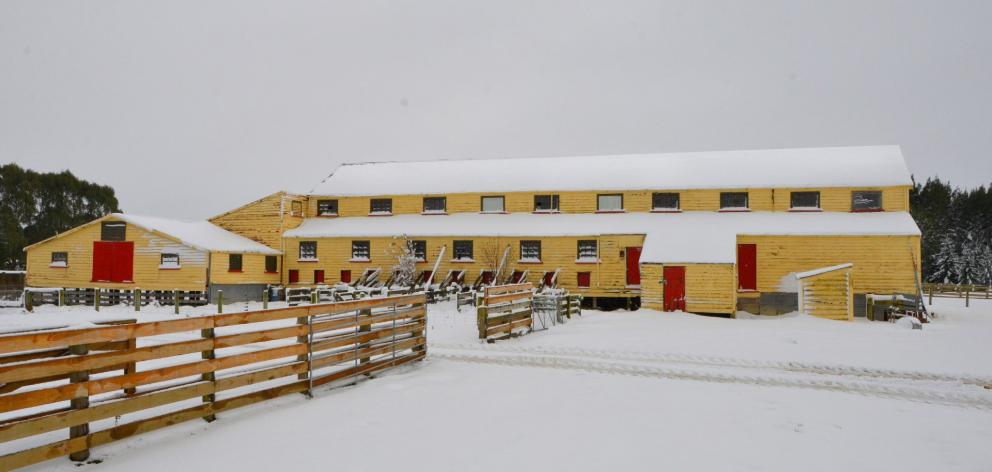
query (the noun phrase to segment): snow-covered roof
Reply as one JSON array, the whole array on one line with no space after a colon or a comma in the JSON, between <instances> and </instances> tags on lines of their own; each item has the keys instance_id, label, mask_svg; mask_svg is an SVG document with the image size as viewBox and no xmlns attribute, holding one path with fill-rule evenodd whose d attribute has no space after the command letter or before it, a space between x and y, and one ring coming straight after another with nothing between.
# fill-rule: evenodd
<instances>
[{"instance_id":1,"label":"snow-covered roof","mask_svg":"<svg viewBox=\"0 0 992 472\"><path fill-rule=\"evenodd\" d=\"M802 279L811 277L835 271L854 267L853 266L853 263L846 263L833 266L825 267L797 273L795 275L796 279Z\"/></svg>"},{"instance_id":2,"label":"snow-covered roof","mask_svg":"<svg viewBox=\"0 0 992 472\"><path fill-rule=\"evenodd\" d=\"M257 242L226 230L206 221L182 221L164 218L120 213L113 213L113 217L148 230L156 231L172 237L185 244L198 249L214 252L249 253L272 255L277 255L281 252Z\"/></svg>"},{"instance_id":3,"label":"snow-covered roof","mask_svg":"<svg viewBox=\"0 0 992 472\"><path fill-rule=\"evenodd\" d=\"M482 192L677 189L790 187L797 188L862 187L911 185L910 175L899 146L873 146L732 151L539 158L418 161L344 164L311 190L314 195L354 196Z\"/></svg>"},{"instance_id":4,"label":"snow-covered roof","mask_svg":"<svg viewBox=\"0 0 992 472\"><path fill-rule=\"evenodd\" d=\"M386 217L307 218L298 228L285 232L285 237L296 238L348 237L389 237L404 234L413 237L468 237L587 236L629 234L646 234L641 263L665 263L682 262L705 263L734 263L736 256L736 235L920 235L919 229L907 212L854 213L830 212L804 213L776 212L684 212L677 213L561 214L540 214L522 213L500 214L459 213L448 215L401 215Z\"/></svg>"}]
</instances>

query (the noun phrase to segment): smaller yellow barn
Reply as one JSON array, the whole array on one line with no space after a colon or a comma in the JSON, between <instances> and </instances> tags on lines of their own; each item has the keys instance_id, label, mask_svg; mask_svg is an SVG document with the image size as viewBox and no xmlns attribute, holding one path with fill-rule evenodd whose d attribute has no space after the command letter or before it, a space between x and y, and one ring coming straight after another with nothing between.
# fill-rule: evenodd
<instances>
[{"instance_id":1,"label":"smaller yellow barn","mask_svg":"<svg viewBox=\"0 0 992 472\"><path fill-rule=\"evenodd\" d=\"M231 301L259 299L266 285L280 283L281 252L231 232L205 221L189 222L153 217L114 213L27 247L27 287L131 289L195 292L206 293L212 301L219 290L224 290L224 298Z\"/></svg>"}]
</instances>

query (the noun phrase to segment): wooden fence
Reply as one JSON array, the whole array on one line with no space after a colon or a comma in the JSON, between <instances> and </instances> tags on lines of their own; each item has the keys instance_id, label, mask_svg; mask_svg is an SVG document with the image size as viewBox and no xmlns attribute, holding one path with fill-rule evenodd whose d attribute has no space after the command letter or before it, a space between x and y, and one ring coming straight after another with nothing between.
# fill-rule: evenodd
<instances>
[{"instance_id":1,"label":"wooden fence","mask_svg":"<svg viewBox=\"0 0 992 472\"><path fill-rule=\"evenodd\" d=\"M138 307L154 303L162 305L203 305L208 303L207 294L201 291L156 290L128 289L76 288L55 288L47 289L29 288L24 291L24 306L28 311L32 311L33 307L44 304L50 304L59 306L82 305L91 306L98 310L100 306L125 304ZM135 300L141 302L136 304Z\"/></svg>"},{"instance_id":2,"label":"wooden fence","mask_svg":"<svg viewBox=\"0 0 992 472\"><path fill-rule=\"evenodd\" d=\"M932 304L933 298L959 298L964 299L966 306L970 306L970 299L992 299L992 287L980 285L932 284L928 283L924 285L923 289L928 299L928 303Z\"/></svg>"},{"instance_id":3,"label":"wooden fence","mask_svg":"<svg viewBox=\"0 0 992 472\"><path fill-rule=\"evenodd\" d=\"M291 393L309 393L315 387L331 383L351 383L368 374L423 358L426 353L426 318L424 294L411 295L101 327L37 332L0 337L0 385L22 384L0 396L0 448L7 454L0 456L0 470L10 470L66 455L75 460L86 460L90 448L200 417L210 422L219 413ZM23 392L21 387L34 384L38 387ZM90 374L118 372L91 378Z\"/></svg>"},{"instance_id":4,"label":"wooden fence","mask_svg":"<svg viewBox=\"0 0 992 472\"><path fill-rule=\"evenodd\" d=\"M519 335L520 330L530 331L533 324L533 286L528 283L485 287L477 309L477 322L480 339L494 341L493 336L510 336Z\"/></svg>"}]
</instances>

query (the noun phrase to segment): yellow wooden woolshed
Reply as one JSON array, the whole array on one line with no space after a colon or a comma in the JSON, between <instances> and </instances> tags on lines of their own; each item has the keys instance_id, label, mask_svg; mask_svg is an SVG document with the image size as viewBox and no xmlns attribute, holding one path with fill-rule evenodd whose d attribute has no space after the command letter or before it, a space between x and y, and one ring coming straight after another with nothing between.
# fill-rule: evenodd
<instances>
[{"instance_id":1,"label":"yellow wooden woolshed","mask_svg":"<svg viewBox=\"0 0 992 472\"><path fill-rule=\"evenodd\" d=\"M593 299L628 299L649 308L733 315L739 310L768 315L798 310L796 273L836 264L854 262L854 313L864 314L864 293L915 293L919 274L919 230L909 214L910 175L898 146L856 147L552 158L367 163L342 165L308 195L304 221L284 233L286 260L283 283L294 286L347 281L369 269L387 270L395 263L394 246L402 235L415 241L426 271L443 251L439 274L464 270L468 281L491 269L505 252L508 272L527 275L532 283L554 275L558 285Z\"/></svg>"},{"instance_id":2,"label":"yellow wooden woolshed","mask_svg":"<svg viewBox=\"0 0 992 472\"><path fill-rule=\"evenodd\" d=\"M114 213L27 247L27 287L131 289L138 288L149 291L178 291L208 294L211 300L220 289L224 291L225 301L259 299L266 285L280 283L281 252L204 221L188 222L152 217Z\"/></svg>"}]
</instances>

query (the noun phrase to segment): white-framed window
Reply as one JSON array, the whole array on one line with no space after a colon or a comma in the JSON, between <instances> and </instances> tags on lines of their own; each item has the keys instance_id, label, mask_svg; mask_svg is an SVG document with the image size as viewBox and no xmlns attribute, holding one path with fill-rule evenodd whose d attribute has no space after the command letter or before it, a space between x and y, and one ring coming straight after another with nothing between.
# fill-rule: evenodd
<instances>
[{"instance_id":1,"label":"white-framed window","mask_svg":"<svg viewBox=\"0 0 992 472\"><path fill-rule=\"evenodd\" d=\"M317 209L317 216L336 216L338 213L338 200L334 199L322 199L318 200Z\"/></svg>"},{"instance_id":2,"label":"white-framed window","mask_svg":"<svg viewBox=\"0 0 992 472\"><path fill-rule=\"evenodd\" d=\"M370 215L392 215L392 199L386 198L381 199L370 199Z\"/></svg>"},{"instance_id":3,"label":"white-framed window","mask_svg":"<svg viewBox=\"0 0 992 472\"><path fill-rule=\"evenodd\" d=\"M519 262L541 262L541 241L537 240L522 240L520 243L520 258Z\"/></svg>"},{"instance_id":4,"label":"white-framed window","mask_svg":"<svg viewBox=\"0 0 992 472\"><path fill-rule=\"evenodd\" d=\"M370 241L365 240L363 241L352 241L352 254L351 261L366 261L370 260Z\"/></svg>"},{"instance_id":5,"label":"white-framed window","mask_svg":"<svg viewBox=\"0 0 992 472\"><path fill-rule=\"evenodd\" d=\"M299 244L299 260L304 261L317 261L317 241L301 241Z\"/></svg>"},{"instance_id":6,"label":"white-framed window","mask_svg":"<svg viewBox=\"0 0 992 472\"><path fill-rule=\"evenodd\" d=\"M790 193L790 209L795 210L816 210L820 209L820 192L816 191L797 191Z\"/></svg>"},{"instance_id":7,"label":"white-framed window","mask_svg":"<svg viewBox=\"0 0 992 472\"><path fill-rule=\"evenodd\" d=\"M59 268L63 268L68 266L68 253L63 251L57 252L51 252L51 261L49 267Z\"/></svg>"},{"instance_id":8,"label":"white-framed window","mask_svg":"<svg viewBox=\"0 0 992 472\"><path fill-rule=\"evenodd\" d=\"M162 253L160 256L160 269L180 269L180 258L179 254L175 253Z\"/></svg>"},{"instance_id":9,"label":"white-framed window","mask_svg":"<svg viewBox=\"0 0 992 472\"><path fill-rule=\"evenodd\" d=\"M505 212L505 200L504 196L483 196L481 199L481 212L486 213L501 213Z\"/></svg>"},{"instance_id":10,"label":"white-framed window","mask_svg":"<svg viewBox=\"0 0 992 472\"><path fill-rule=\"evenodd\" d=\"M598 244L596 240L579 240L577 246L577 262L598 262Z\"/></svg>"},{"instance_id":11,"label":"white-framed window","mask_svg":"<svg viewBox=\"0 0 992 472\"><path fill-rule=\"evenodd\" d=\"M423 200L423 213L428 214L441 214L446 212L446 197L425 197Z\"/></svg>"},{"instance_id":12,"label":"white-framed window","mask_svg":"<svg viewBox=\"0 0 992 472\"><path fill-rule=\"evenodd\" d=\"M410 241L411 249L416 260L421 262L426 261L427 247L425 240L414 240Z\"/></svg>"},{"instance_id":13,"label":"white-framed window","mask_svg":"<svg viewBox=\"0 0 992 472\"><path fill-rule=\"evenodd\" d=\"M454 260L465 261L469 261L473 260L473 241L469 240L455 240L453 243L453 250Z\"/></svg>"},{"instance_id":14,"label":"white-framed window","mask_svg":"<svg viewBox=\"0 0 992 472\"><path fill-rule=\"evenodd\" d=\"M749 210L748 194L747 192L720 192L720 210Z\"/></svg>"},{"instance_id":15,"label":"white-framed window","mask_svg":"<svg viewBox=\"0 0 992 472\"><path fill-rule=\"evenodd\" d=\"M597 211L606 212L616 212L623 211L623 194L602 194L597 196Z\"/></svg>"},{"instance_id":16,"label":"white-framed window","mask_svg":"<svg viewBox=\"0 0 992 472\"><path fill-rule=\"evenodd\" d=\"M534 212L552 213L559 211L559 206L560 200L559 195L535 195L534 200Z\"/></svg>"},{"instance_id":17,"label":"white-framed window","mask_svg":"<svg viewBox=\"0 0 992 472\"><path fill-rule=\"evenodd\" d=\"M852 211L880 211L883 209L882 202L882 191L852 191Z\"/></svg>"},{"instance_id":18,"label":"white-framed window","mask_svg":"<svg viewBox=\"0 0 992 472\"><path fill-rule=\"evenodd\" d=\"M657 211L678 211L680 208L680 193L654 193L652 196L652 210Z\"/></svg>"}]
</instances>

